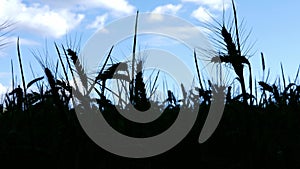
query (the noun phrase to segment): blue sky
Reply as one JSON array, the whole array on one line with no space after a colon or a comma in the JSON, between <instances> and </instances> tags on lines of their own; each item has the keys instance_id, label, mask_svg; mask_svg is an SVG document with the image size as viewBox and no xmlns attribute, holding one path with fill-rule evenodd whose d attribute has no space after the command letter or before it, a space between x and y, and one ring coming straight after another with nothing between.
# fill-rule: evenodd
<instances>
[{"instance_id":1,"label":"blue sky","mask_svg":"<svg viewBox=\"0 0 300 169\"><path fill-rule=\"evenodd\" d=\"M21 50L27 78L27 82L32 79L29 67L30 65L39 72L37 76L42 74L41 68L37 63L31 52L38 51L43 55L47 43L48 51L54 51L53 42L62 43L66 43L66 37L74 38L82 34L82 45L100 28L123 17L133 15L136 11L162 13L178 16L190 22L196 26L200 26L211 21L207 14L208 13L221 21L223 5L226 7L226 13L231 13L230 0L150 0L146 1L138 0L63 0L0 0L0 23L7 19L15 23L13 26L14 30L9 35L6 40L10 42L5 48L0 50L0 92L5 92L10 85L11 76L10 69L10 61L12 58L15 69L15 74L21 83L20 79L16 51L16 37L20 36L21 42ZM280 62L283 63L286 76L290 76L293 81L299 64L300 31L299 30L300 22L296 22L300 19L300 1L291 0L281 1L274 1L268 0L262 1L254 0L252 1L236 1L239 19L240 22L243 18L246 31L252 31L248 43L250 44L255 43L249 54L254 54L250 59L253 67L253 72L257 79L261 80L261 69L260 52L264 52L267 68L271 68L271 78L268 82L273 82L276 77L280 75ZM140 48L146 48L140 39ZM126 51L126 45L124 49L119 49Z\"/></svg>"}]
</instances>

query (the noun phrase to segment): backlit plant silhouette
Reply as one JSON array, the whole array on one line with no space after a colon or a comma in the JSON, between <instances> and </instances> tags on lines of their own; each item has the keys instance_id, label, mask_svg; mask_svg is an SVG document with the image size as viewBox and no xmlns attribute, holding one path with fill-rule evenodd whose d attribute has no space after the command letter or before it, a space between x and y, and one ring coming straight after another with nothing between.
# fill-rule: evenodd
<instances>
[{"instance_id":1,"label":"backlit plant silhouette","mask_svg":"<svg viewBox=\"0 0 300 169\"><path fill-rule=\"evenodd\" d=\"M12 89L5 95L0 111L0 166L4 168L14 168L18 166L36 168L143 168L182 168L190 166L209 168L299 168L300 164L298 156L300 149L300 100L299 67L294 82L286 83L283 65L281 65L282 75L276 82L270 84L266 78L255 84L255 98L252 92L251 64L244 54L242 53L235 7L233 2L234 21L232 25L219 24L211 28L220 38L220 52L209 60L218 64L226 64L233 68L241 87L241 91L233 90L234 86L230 86L226 89L223 85L214 84L209 80L201 77L196 52L194 52L194 59L200 86L188 89L181 85L182 98L176 98L172 90L166 88L166 96L163 103L151 98L155 93L155 89L160 73L155 74L153 85L147 88L142 60L136 57L138 18L137 12L132 48L133 56L131 61L123 62L109 63L114 47L109 50L105 60L101 65L95 77L90 77L85 70L79 56L78 48L69 44L65 45L54 44L53 50L57 53L57 64L53 66L43 61L43 56L36 56L43 70L42 75L28 81L26 80L19 40L17 42L17 54L20 70L21 84L15 84L14 64L12 62ZM169 128L176 119L180 110L188 110L193 113L199 112L195 125L185 139L172 150L156 157L141 159L133 159L123 158L109 153L98 147L85 133L79 123L74 109L75 105L79 107L84 115L89 115L90 110L100 110L106 121L116 130L128 136L143 138L159 134ZM208 141L203 144L198 144L198 137L207 116L213 95L223 95L226 105L222 119L216 131ZM161 111L161 116L152 122L143 124L130 121L120 114L119 110L130 112L134 109L145 111L151 107L157 111ZM249 84L250 92L248 95L244 74L244 65L249 66ZM117 91L110 88L110 81L118 83ZM264 75L266 67L264 55L262 55L262 70ZM111 100L110 94L114 95L117 100ZM196 111L194 105L200 105ZM129 97L122 97L123 92ZM90 95L93 91L97 95Z\"/></svg>"}]
</instances>

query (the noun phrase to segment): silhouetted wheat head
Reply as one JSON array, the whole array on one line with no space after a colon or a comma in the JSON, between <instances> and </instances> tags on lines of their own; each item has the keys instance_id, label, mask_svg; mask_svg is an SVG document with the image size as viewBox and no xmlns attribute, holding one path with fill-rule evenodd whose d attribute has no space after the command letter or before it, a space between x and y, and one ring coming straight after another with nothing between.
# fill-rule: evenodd
<instances>
[{"instance_id":1,"label":"silhouetted wheat head","mask_svg":"<svg viewBox=\"0 0 300 169\"><path fill-rule=\"evenodd\" d=\"M254 97L252 94L252 76L251 65L247 57L248 49L243 53L243 49L246 41L249 35L246 36L245 39L241 39L240 34L240 26L238 23L238 19L235 6L234 1L232 1L232 6L233 14L234 18L226 26L224 16L223 17L223 22L221 23L212 17L212 18L216 25L211 23L205 24L205 28L206 27L213 32L215 36L210 35L212 41L218 52L204 51L211 54L205 55L211 63L215 64L219 64L219 63L231 66L237 76L238 81L240 82L243 98L244 104L247 105L247 100L251 99L250 100L250 104L252 105L252 101ZM244 65L247 65L249 69L249 82L250 94L247 94L244 75ZM199 55L203 55L202 51ZM222 12L225 14L225 11ZM199 49L202 50L204 49Z\"/></svg>"}]
</instances>

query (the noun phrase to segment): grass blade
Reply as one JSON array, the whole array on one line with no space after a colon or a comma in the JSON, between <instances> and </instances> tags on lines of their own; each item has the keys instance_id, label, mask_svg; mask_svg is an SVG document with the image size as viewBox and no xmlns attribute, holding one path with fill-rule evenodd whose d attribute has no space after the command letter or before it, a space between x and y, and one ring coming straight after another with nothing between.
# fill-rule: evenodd
<instances>
[{"instance_id":1,"label":"grass blade","mask_svg":"<svg viewBox=\"0 0 300 169\"><path fill-rule=\"evenodd\" d=\"M262 67L264 73L265 70L265 64L264 55L261 51L261 55Z\"/></svg>"},{"instance_id":2,"label":"grass blade","mask_svg":"<svg viewBox=\"0 0 300 169\"><path fill-rule=\"evenodd\" d=\"M158 78L160 72L159 70L155 78L154 83L152 86L150 93L150 95L152 95L152 91L153 92Z\"/></svg>"},{"instance_id":3,"label":"grass blade","mask_svg":"<svg viewBox=\"0 0 300 169\"><path fill-rule=\"evenodd\" d=\"M107 63L111 55L112 51L114 47L115 46L112 46L106 59L99 73L100 74L102 74Z\"/></svg>"},{"instance_id":4,"label":"grass blade","mask_svg":"<svg viewBox=\"0 0 300 169\"><path fill-rule=\"evenodd\" d=\"M56 43L54 43L57 53L59 57L60 62L62 66L63 70L64 73L67 81L68 87L70 85L68 77L65 66L62 59L60 52Z\"/></svg>"},{"instance_id":5,"label":"grass blade","mask_svg":"<svg viewBox=\"0 0 300 169\"><path fill-rule=\"evenodd\" d=\"M28 83L27 85L27 89L33 85L35 83L43 79L44 79L43 75L42 77L36 78Z\"/></svg>"},{"instance_id":6,"label":"grass blade","mask_svg":"<svg viewBox=\"0 0 300 169\"><path fill-rule=\"evenodd\" d=\"M14 84L14 74L13 61L11 59L11 68L12 82L12 88L13 90L15 85Z\"/></svg>"},{"instance_id":7,"label":"grass blade","mask_svg":"<svg viewBox=\"0 0 300 169\"><path fill-rule=\"evenodd\" d=\"M132 66L132 80L129 87L130 89L130 99L132 102L133 96L134 85L134 81L135 65L135 56L136 48L137 34L138 18L139 11L137 11L135 25L134 35L133 44L133 51Z\"/></svg>"},{"instance_id":8,"label":"grass blade","mask_svg":"<svg viewBox=\"0 0 300 169\"><path fill-rule=\"evenodd\" d=\"M137 35L138 20L138 16L139 12L138 10L136 16L134 35L133 44L133 51L132 66L132 79L134 79L135 64L135 59L136 49Z\"/></svg>"},{"instance_id":9,"label":"grass blade","mask_svg":"<svg viewBox=\"0 0 300 169\"><path fill-rule=\"evenodd\" d=\"M197 73L199 81L199 82L201 89L203 89L203 85L202 85L200 73L198 63L196 56L196 53L194 49L194 59L196 66Z\"/></svg>"},{"instance_id":10,"label":"grass blade","mask_svg":"<svg viewBox=\"0 0 300 169\"><path fill-rule=\"evenodd\" d=\"M281 65L281 70L282 76L284 87L285 88L286 88L286 84L284 72L282 62Z\"/></svg>"},{"instance_id":11,"label":"grass blade","mask_svg":"<svg viewBox=\"0 0 300 169\"><path fill-rule=\"evenodd\" d=\"M241 49L239 37L238 25L237 16L236 9L235 5L234 0L232 0L232 3L234 14L235 30L236 32L237 43L238 51L239 55L241 55Z\"/></svg>"},{"instance_id":12,"label":"grass blade","mask_svg":"<svg viewBox=\"0 0 300 169\"><path fill-rule=\"evenodd\" d=\"M300 70L300 65L299 65L296 76L294 82L295 84L297 82Z\"/></svg>"},{"instance_id":13,"label":"grass blade","mask_svg":"<svg viewBox=\"0 0 300 169\"><path fill-rule=\"evenodd\" d=\"M22 81L24 93L25 95L25 99L26 97L26 90L25 79L24 75L22 62L21 58L20 47L19 42L19 38L18 36L17 43L17 51L18 57L20 68Z\"/></svg>"},{"instance_id":14,"label":"grass blade","mask_svg":"<svg viewBox=\"0 0 300 169\"><path fill-rule=\"evenodd\" d=\"M114 47L113 45L110 50L104 63L100 71L95 79L92 84L87 93L88 96L92 90L93 89L94 89L97 79L98 76L102 74L107 63L111 55L112 51Z\"/></svg>"}]
</instances>

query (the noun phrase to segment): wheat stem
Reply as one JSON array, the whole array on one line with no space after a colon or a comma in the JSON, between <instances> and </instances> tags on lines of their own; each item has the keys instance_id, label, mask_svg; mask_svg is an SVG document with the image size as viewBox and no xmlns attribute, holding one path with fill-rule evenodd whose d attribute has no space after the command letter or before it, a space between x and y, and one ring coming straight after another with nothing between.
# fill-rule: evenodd
<instances>
[{"instance_id":1,"label":"wheat stem","mask_svg":"<svg viewBox=\"0 0 300 169\"><path fill-rule=\"evenodd\" d=\"M60 62L62 66L63 70L64 73L67 81L68 86L70 86L69 80L68 77L65 66L62 59L61 54L56 43L54 43L57 53L59 57Z\"/></svg>"},{"instance_id":2,"label":"wheat stem","mask_svg":"<svg viewBox=\"0 0 300 169\"><path fill-rule=\"evenodd\" d=\"M194 51L194 59L196 66L197 73L199 82L201 89L203 89L203 85L202 85L200 73L197 59L195 49Z\"/></svg>"}]
</instances>

